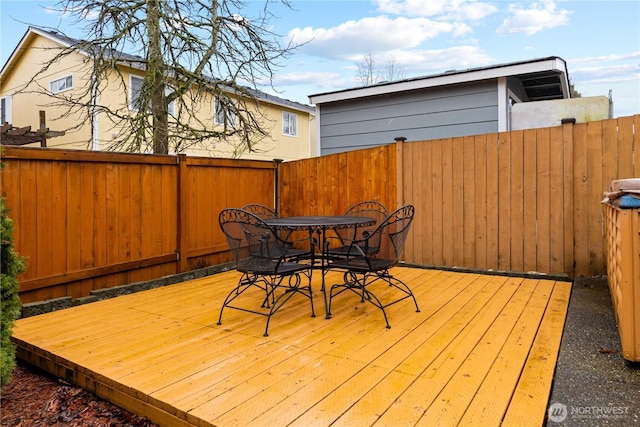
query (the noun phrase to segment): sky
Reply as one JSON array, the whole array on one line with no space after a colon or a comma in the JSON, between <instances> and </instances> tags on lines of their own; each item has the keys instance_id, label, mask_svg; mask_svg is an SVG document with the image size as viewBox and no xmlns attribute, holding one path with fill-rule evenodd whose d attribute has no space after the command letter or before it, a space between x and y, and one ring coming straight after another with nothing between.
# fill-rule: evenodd
<instances>
[{"instance_id":1,"label":"sky","mask_svg":"<svg viewBox=\"0 0 640 427\"><path fill-rule=\"evenodd\" d=\"M426 76L445 72L557 56L566 61L570 80L583 96L608 96L611 90L614 106L614 118L640 114L640 1L551 1L397 0L290 0L291 8L273 2L268 9L274 16L269 23L271 31L281 36L282 43L293 42L301 45L275 69L274 90L264 87L260 89L289 100L309 104L308 96L362 86L361 80L356 74L366 54L373 58L375 67L383 71L390 60L398 65L406 78ZM45 0L15 1L0 0L0 63L4 65L30 24L38 26L58 28L69 36L81 38L81 28L72 26L72 20L50 10L57 2ZM248 0L249 7L263 7L264 1Z\"/></svg>"}]
</instances>

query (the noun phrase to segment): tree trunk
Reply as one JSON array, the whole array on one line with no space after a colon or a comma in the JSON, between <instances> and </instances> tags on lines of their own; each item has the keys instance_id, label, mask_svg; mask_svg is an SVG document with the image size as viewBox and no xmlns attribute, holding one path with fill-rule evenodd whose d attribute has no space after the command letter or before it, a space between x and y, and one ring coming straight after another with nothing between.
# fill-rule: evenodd
<instances>
[{"instance_id":1,"label":"tree trunk","mask_svg":"<svg viewBox=\"0 0 640 427\"><path fill-rule=\"evenodd\" d=\"M162 55L161 44L160 13L160 0L147 0L147 16L146 14L148 37L148 60L146 73L149 93L151 102L151 111L153 119L153 150L155 154L168 154L168 105L165 93L166 66Z\"/></svg>"}]
</instances>

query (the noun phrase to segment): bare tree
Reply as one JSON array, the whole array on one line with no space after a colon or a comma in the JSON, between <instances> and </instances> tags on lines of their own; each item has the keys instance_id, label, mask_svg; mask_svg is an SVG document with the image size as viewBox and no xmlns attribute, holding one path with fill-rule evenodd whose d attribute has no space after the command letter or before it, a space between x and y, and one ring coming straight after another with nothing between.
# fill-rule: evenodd
<instances>
[{"instance_id":1,"label":"bare tree","mask_svg":"<svg viewBox=\"0 0 640 427\"><path fill-rule=\"evenodd\" d=\"M383 71L384 75L384 81L394 81L401 80L406 78L406 71L402 65L400 64L394 56L390 56L387 61L386 67Z\"/></svg>"},{"instance_id":2,"label":"bare tree","mask_svg":"<svg viewBox=\"0 0 640 427\"><path fill-rule=\"evenodd\" d=\"M60 51L38 74L43 73L55 62L77 51L86 52L90 85L81 93L55 95L57 104L69 107L65 114L78 117L78 124L90 122L100 113L108 116L117 135L110 149L134 152L148 151L152 147L154 153L180 152L191 146L223 140L236 144L235 152L254 151L256 143L269 134L257 103L258 81L271 84L278 61L286 57L297 46L281 44L277 35L269 30L269 21L273 16L269 9L274 0L264 0L262 7L243 0L62 0L57 4L60 11L77 19L76 24L84 24L85 41L73 40L70 47ZM114 80L114 75L127 103L126 108L102 105L98 101L106 89L105 82ZM220 126L213 126L202 117L197 106L213 97L216 101L215 116L223 118ZM123 70L123 65L144 72L144 79L135 92L129 89L130 83ZM244 15L249 5L257 16L250 18ZM284 6L290 7L288 0L279 0Z\"/></svg>"},{"instance_id":3,"label":"bare tree","mask_svg":"<svg viewBox=\"0 0 640 427\"><path fill-rule=\"evenodd\" d=\"M375 67L375 59L373 55L369 50L363 56L362 62L358 63L356 73L363 86L371 85L376 83L381 79Z\"/></svg>"},{"instance_id":4,"label":"bare tree","mask_svg":"<svg viewBox=\"0 0 640 427\"><path fill-rule=\"evenodd\" d=\"M383 69L378 69L376 66L376 59L370 51L367 51L363 56L362 62L358 63L356 73L358 78L363 86L373 85L382 81L394 81L404 79L406 75L406 72L403 66L398 62L394 56L390 56L387 60L386 65Z\"/></svg>"}]
</instances>

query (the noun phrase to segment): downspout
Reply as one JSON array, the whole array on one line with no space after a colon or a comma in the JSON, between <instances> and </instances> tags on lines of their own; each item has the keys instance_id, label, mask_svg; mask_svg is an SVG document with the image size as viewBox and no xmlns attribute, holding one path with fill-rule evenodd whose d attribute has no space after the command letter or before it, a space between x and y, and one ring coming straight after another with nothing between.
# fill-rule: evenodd
<instances>
[{"instance_id":1,"label":"downspout","mask_svg":"<svg viewBox=\"0 0 640 427\"><path fill-rule=\"evenodd\" d=\"M96 76L94 71L91 78L91 130L92 150L99 151L99 136L98 131L99 129L98 124L99 126L98 107L97 109L98 101L98 84Z\"/></svg>"},{"instance_id":2,"label":"downspout","mask_svg":"<svg viewBox=\"0 0 640 427\"><path fill-rule=\"evenodd\" d=\"M272 159L275 165L274 174L274 209L278 217L280 213L279 192L279 166L283 161L283 159Z\"/></svg>"}]
</instances>

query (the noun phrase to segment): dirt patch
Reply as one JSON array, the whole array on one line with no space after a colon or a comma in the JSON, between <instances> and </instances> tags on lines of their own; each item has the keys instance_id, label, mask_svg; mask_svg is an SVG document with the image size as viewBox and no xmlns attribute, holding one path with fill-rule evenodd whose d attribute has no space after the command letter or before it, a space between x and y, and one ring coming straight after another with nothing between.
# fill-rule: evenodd
<instances>
[{"instance_id":1,"label":"dirt patch","mask_svg":"<svg viewBox=\"0 0 640 427\"><path fill-rule=\"evenodd\" d=\"M157 426L146 419L130 413L80 388L61 381L46 373L28 365L19 362L13 374L11 382L4 387L0 396L1 425L9 427L62 426L76 427L87 426L97 427L110 426L152 427Z\"/></svg>"}]
</instances>

